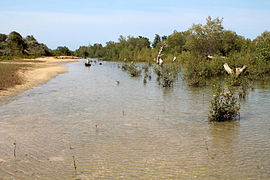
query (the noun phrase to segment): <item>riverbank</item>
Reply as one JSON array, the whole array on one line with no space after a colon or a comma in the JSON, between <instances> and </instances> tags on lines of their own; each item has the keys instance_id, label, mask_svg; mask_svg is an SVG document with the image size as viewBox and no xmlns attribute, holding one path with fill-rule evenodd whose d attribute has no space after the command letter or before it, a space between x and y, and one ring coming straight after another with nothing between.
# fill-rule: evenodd
<instances>
[{"instance_id":1,"label":"riverbank","mask_svg":"<svg viewBox=\"0 0 270 180\"><path fill-rule=\"evenodd\" d=\"M15 72L13 72L12 76L16 75L20 80L20 82L10 87L1 89L0 92L0 97L13 96L18 94L22 92L36 87L40 85L45 83L59 74L67 71L67 67L62 63L75 62L79 61L79 59L75 57L64 57L60 56L62 57L44 57L33 59L20 59L16 60L4 61L0 62L0 65L6 64L11 65L20 65L21 67Z\"/></svg>"}]
</instances>

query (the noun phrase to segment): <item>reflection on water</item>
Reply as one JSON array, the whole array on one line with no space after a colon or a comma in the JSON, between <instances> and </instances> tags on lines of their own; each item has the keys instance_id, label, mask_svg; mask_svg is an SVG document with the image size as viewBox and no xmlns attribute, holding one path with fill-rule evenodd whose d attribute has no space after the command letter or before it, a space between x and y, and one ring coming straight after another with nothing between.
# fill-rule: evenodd
<instances>
[{"instance_id":1,"label":"reflection on water","mask_svg":"<svg viewBox=\"0 0 270 180\"><path fill-rule=\"evenodd\" d=\"M160 88L153 77L145 86L142 78L132 78L118 68L118 63L107 62L87 68L81 63L69 63L69 72L59 76L44 85L24 93L14 98L7 104L0 106L0 177L6 179L131 179L270 179L270 128L269 124L270 88L255 88L241 105L241 121L222 123L208 123L207 116L211 92L210 88L188 88L180 80L173 89ZM14 158L14 150L16 154Z\"/></svg>"}]
</instances>

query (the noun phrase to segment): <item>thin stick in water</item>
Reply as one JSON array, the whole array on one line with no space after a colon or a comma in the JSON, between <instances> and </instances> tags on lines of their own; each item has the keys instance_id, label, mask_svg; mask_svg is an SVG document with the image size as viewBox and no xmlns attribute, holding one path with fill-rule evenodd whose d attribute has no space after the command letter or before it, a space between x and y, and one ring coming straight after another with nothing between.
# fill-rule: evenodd
<instances>
[{"instance_id":1,"label":"thin stick in water","mask_svg":"<svg viewBox=\"0 0 270 180\"><path fill-rule=\"evenodd\" d=\"M75 171L76 171L77 167L76 165L75 156L73 156L73 163Z\"/></svg>"},{"instance_id":2,"label":"thin stick in water","mask_svg":"<svg viewBox=\"0 0 270 180\"><path fill-rule=\"evenodd\" d=\"M14 150L13 154L16 160L16 140L13 144L14 146Z\"/></svg>"},{"instance_id":3,"label":"thin stick in water","mask_svg":"<svg viewBox=\"0 0 270 180\"><path fill-rule=\"evenodd\" d=\"M209 152L209 150L208 145L206 140L204 139L207 152L208 156L209 157L210 157Z\"/></svg>"}]
</instances>

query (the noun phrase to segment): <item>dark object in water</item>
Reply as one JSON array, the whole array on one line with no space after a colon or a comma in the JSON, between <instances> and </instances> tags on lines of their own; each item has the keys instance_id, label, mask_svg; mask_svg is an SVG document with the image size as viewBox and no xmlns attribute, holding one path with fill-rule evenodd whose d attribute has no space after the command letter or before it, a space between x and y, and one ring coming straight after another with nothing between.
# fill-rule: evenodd
<instances>
[{"instance_id":1,"label":"dark object in water","mask_svg":"<svg viewBox=\"0 0 270 180\"><path fill-rule=\"evenodd\" d=\"M90 63L89 59L85 62L85 66L91 66L91 61Z\"/></svg>"},{"instance_id":2,"label":"dark object in water","mask_svg":"<svg viewBox=\"0 0 270 180\"><path fill-rule=\"evenodd\" d=\"M89 62L90 63L86 62L85 65L86 66L91 66L91 63Z\"/></svg>"},{"instance_id":3,"label":"dark object in water","mask_svg":"<svg viewBox=\"0 0 270 180\"><path fill-rule=\"evenodd\" d=\"M100 65L102 65L101 61L99 64Z\"/></svg>"}]
</instances>

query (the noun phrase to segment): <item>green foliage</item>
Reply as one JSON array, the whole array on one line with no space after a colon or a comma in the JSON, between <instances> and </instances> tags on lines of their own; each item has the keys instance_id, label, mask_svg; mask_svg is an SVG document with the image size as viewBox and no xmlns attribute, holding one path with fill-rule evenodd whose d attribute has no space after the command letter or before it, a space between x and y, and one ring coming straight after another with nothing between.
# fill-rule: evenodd
<instances>
[{"instance_id":1,"label":"green foliage","mask_svg":"<svg viewBox=\"0 0 270 180\"><path fill-rule=\"evenodd\" d=\"M4 34L1 34L0 32L0 43L5 41L6 40L8 36Z\"/></svg>"},{"instance_id":2,"label":"green foliage","mask_svg":"<svg viewBox=\"0 0 270 180\"><path fill-rule=\"evenodd\" d=\"M155 34L155 36L154 40L152 44L153 49L154 48L158 47L158 45L161 41L161 37L157 34Z\"/></svg>"},{"instance_id":3,"label":"green foliage","mask_svg":"<svg viewBox=\"0 0 270 180\"><path fill-rule=\"evenodd\" d=\"M192 86L197 86L206 85L207 80L213 77L217 77L227 75L223 65L227 62L232 69L246 65L247 69L240 75L246 77L250 80L263 78L270 75L270 32L265 32L252 41L236 34L235 32L229 30L225 30L222 24L223 18L214 18L208 17L205 24L195 24L186 31L180 32L174 31L171 35L160 37L160 35L156 34L151 47L148 38L140 36L136 37L128 36L129 37L120 36L117 42L110 41L104 46L97 44L86 46L82 46L76 51L76 55L82 57L92 57L101 58L105 60L113 60L129 62L138 61L149 62L154 63L159 51L160 45L164 45L163 54L164 65L172 63L172 58L177 57L177 59L172 65L177 66L181 65L183 68L183 75L188 84ZM156 74L162 74L161 70L157 70ZM163 77L166 77L165 72Z\"/></svg>"},{"instance_id":4,"label":"green foliage","mask_svg":"<svg viewBox=\"0 0 270 180\"><path fill-rule=\"evenodd\" d=\"M81 57L85 58L90 57L100 58L104 56L105 54L105 50L102 45L103 44L101 44L95 43L97 44L86 46L80 46L78 50L75 51L75 55Z\"/></svg>"},{"instance_id":5,"label":"green foliage","mask_svg":"<svg viewBox=\"0 0 270 180\"><path fill-rule=\"evenodd\" d=\"M206 25L199 24L195 25L192 26L189 30L191 34L187 37L187 41L185 45L188 50L192 52L197 53L203 56L219 54L218 53L222 46L222 39L221 35L223 31L224 27L223 29L222 22L224 20L219 18L213 19L209 16L206 20Z\"/></svg>"},{"instance_id":6,"label":"green foliage","mask_svg":"<svg viewBox=\"0 0 270 180\"><path fill-rule=\"evenodd\" d=\"M200 24L194 25L188 30L191 34L187 36L185 46L189 51L199 54L205 57L208 55L215 55L215 56L219 55L228 56L230 53L235 52L240 52L242 48L246 45L248 40L247 40L240 36L235 33L236 32L225 30L224 32L224 26L223 28L222 23L223 19L219 18L213 19L209 16L206 20L206 24L204 25Z\"/></svg>"},{"instance_id":7,"label":"green foliage","mask_svg":"<svg viewBox=\"0 0 270 180\"><path fill-rule=\"evenodd\" d=\"M72 51L69 50L68 47L64 46L60 46L55 50L53 50L51 51L52 55L57 56L71 56L72 55Z\"/></svg>"},{"instance_id":8,"label":"green foliage","mask_svg":"<svg viewBox=\"0 0 270 180\"><path fill-rule=\"evenodd\" d=\"M223 58L212 58L214 59L208 61L204 59L204 57L197 55L196 55L189 53L183 53L180 57L184 67L184 71L183 76L187 83L191 86L201 86L206 85L206 80L212 77L216 77L225 74L225 72L223 68L223 65L226 60Z\"/></svg>"},{"instance_id":9,"label":"green foliage","mask_svg":"<svg viewBox=\"0 0 270 180\"><path fill-rule=\"evenodd\" d=\"M24 49L25 50L27 46L22 37L20 34L14 31L12 32L8 35L7 41L6 39L7 43L7 47L8 49L7 54L10 55L14 55L18 56L19 55L24 55L25 53Z\"/></svg>"},{"instance_id":10,"label":"green foliage","mask_svg":"<svg viewBox=\"0 0 270 180\"><path fill-rule=\"evenodd\" d=\"M193 62L190 62L186 67L184 73L184 79L188 84L190 86L202 86L206 85L206 80L205 73L207 72L203 71L202 65L201 67L200 63L202 62L199 62L199 64L193 64Z\"/></svg>"},{"instance_id":11,"label":"green foliage","mask_svg":"<svg viewBox=\"0 0 270 180\"><path fill-rule=\"evenodd\" d=\"M30 35L32 36L26 36L25 40L27 47L26 51L28 55L33 56L46 56L50 55L50 51L48 47L44 44L38 42L34 37L34 36Z\"/></svg>"},{"instance_id":12,"label":"green foliage","mask_svg":"<svg viewBox=\"0 0 270 180\"><path fill-rule=\"evenodd\" d=\"M180 32L174 31L173 34L169 35L166 40L165 42L167 51L172 54L176 54L181 53L184 49L185 51L184 45L185 47L187 37L188 37L190 33L188 31L184 32Z\"/></svg>"},{"instance_id":13,"label":"green foliage","mask_svg":"<svg viewBox=\"0 0 270 180\"><path fill-rule=\"evenodd\" d=\"M137 66L133 63L124 63L122 66L122 70L126 71L131 75L129 76L135 77L140 76L141 72L141 71L138 66Z\"/></svg>"},{"instance_id":14,"label":"green foliage","mask_svg":"<svg viewBox=\"0 0 270 180\"><path fill-rule=\"evenodd\" d=\"M120 36L118 40L118 42L113 42L111 41L107 42L105 47L104 47L100 44L96 44L88 46L83 46L78 49L75 53L77 56L84 57L102 58L106 60L123 60L121 61L127 60L131 61L135 60L140 61L148 61L152 54L150 46L150 42L148 38L140 36L139 37L135 37L129 36L126 38L124 36Z\"/></svg>"},{"instance_id":15,"label":"green foliage","mask_svg":"<svg viewBox=\"0 0 270 180\"><path fill-rule=\"evenodd\" d=\"M226 91L219 86L217 86L216 89L216 91L214 95L214 99L211 102L208 118L211 121L228 121L236 119L237 116L241 117L240 116L240 111L239 113L240 107L240 106L236 97L234 97L233 92L229 90L227 91Z\"/></svg>"},{"instance_id":16,"label":"green foliage","mask_svg":"<svg viewBox=\"0 0 270 180\"><path fill-rule=\"evenodd\" d=\"M154 67L154 71L157 75L157 81L164 87L173 87L174 84L178 77L178 75L180 71L180 67L176 66L172 64L165 64L161 66L157 65Z\"/></svg>"},{"instance_id":17,"label":"green foliage","mask_svg":"<svg viewBox=\"0 0 270 180\"><path fill-rule=\"evenodd\" d=\"M236 52L240 52L244 47L247 42L246 41L248 40L246 40L242 37L238 35L235 32L227 30L225 32L224 30L221 36L222 38L222 49L221 47L220 52L223 56L227 56L231 54L230 53Z\"/></svg>"},{"instance_id":18,"label":"green foliage","mask_svg":"<svg viewBox=\"0 0 270 180\"><path fill-rule=\"evenodd\" d=\"M0 56L16 56L20 57L37 56L45 56L50 55L50 51L48 47L44 44L40 43L31 35L32 36L27 36L24 38L18 33L14 31L15 32L11 32L8 36L4 34L0 34ZM9 58L12 59L14 58Z\"/></svg>"},{"instance_id":19,"label":"green foliage","mask_svg":"<svg viewBox=\"0 0 270 180\"><path fill-rule=\"evenodd\" d=\"M255 48L256 55L257 59L261 60L270 61L270 32L267 32L267 31L263 33L254 40Z\"/></svg>"},{"instance_id":20,"label":"green foliage","mask_svg":"<svg viewBox=\"0 0 270 180\"><path fill-rule=\"evenodd\" d=\"M247 68L244 73L241 74L241 76L247 76L250 80L263 79L270 75L270 61L266 61L261 59L257 59L256 56L256 52L252 51L242 51L239 53L234 53L229 56L227 60L227 63L229 63L231 67L231 68L235 69L237 67L242 67L243 65L247 65Z\"/></svg>"}]
</instances>

